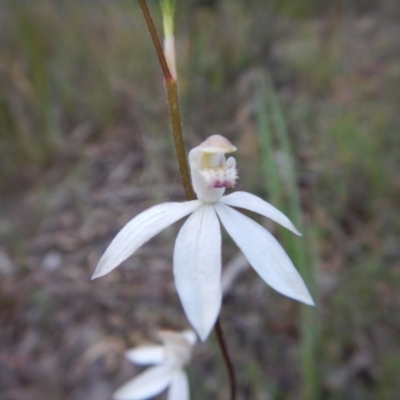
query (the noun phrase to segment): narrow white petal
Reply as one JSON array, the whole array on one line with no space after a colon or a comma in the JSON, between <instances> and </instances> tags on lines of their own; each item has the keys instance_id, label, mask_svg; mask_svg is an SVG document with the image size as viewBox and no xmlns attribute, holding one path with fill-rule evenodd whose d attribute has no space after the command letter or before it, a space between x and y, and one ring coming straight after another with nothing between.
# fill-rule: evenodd
<instances>
[{"instance_id":1,"label":"narrow white petal","mask_svg":"<svg viewBox=\"0 0 400 400\"><path fill-rule=\"evenodd\" d=\"M219 222L212 205L205 204L190 216L181 229L176 240L174 254L174 268L175 284L185 312L190 322L203 341L206 339L214 325L220 310L222 297L221 280L221 235Z\"/></svg>"},{"instance_id":2,"label":"narrow white petal","mask_svg":"<svg viewBox=\"0 0 400 400\"><path fill-rule=\"evenodd\" d=\"M167 400L189 400L189 384L187 376L185 372L181 370L175 370L170 387L168 393Z\"/></svg>"},{"instance_id":3,"label":"narrow white petal","mask_svg":"<svg viewBox=\"0 0 400 400\"><path fill-rule=\"evenodd\" d=\"M164 365L151 368L143 372L134 379L129 381L115 392L113 396L113 400L144 400L154 396L160 393L169 386L176 370L174 367Z\"/></svg>"},{"instance_id":4,"label":"narrow white petal","mask_svg":"<svg viewBox=\"0 0 400 400\"><path fill-rule=\"evenodd\" d=\"M186 216L198 208L201 203L197 200L180 203L165 203L154 206L142 212L125 225L112 241L101 258L92 278L93 279L100 277L110 272L131 255L140 247L149 240L168 226L180 219Z\"/></svg>"},{"instance_id":5,"label":"narrow white petal","mask_svg":"<svg viewBox=\"0 0 400 400\"><path fill-rule=\"evenodd\" d=\"M310 305L315 305L302 279L290 259L276 239L264 228L246 216L226 205L220 203L215 206L217 213L221 220L222 224L244 254L252 266L266 283L282 294Z\"/></svg>"},{"instance_id":6,"label":"narrow white petal","mask_svg":"<svg viewBox=\"0 0 400 400\"><path fill-rule=\"evenodd\" d=\"M301 237L301 234L296 228L290 220L279 210L269 203L254 195L250 193L238 191L228 195L221 198L220 201L227 205L242 208L254 212L271 219L277 223L288 229L297 235Z\"/></svg>"},{"instance_id":7,"label":"narrow white petal","mask_svg":"<svg viewBox=\"0 0 400 400\"><path fill-rule=\"evenodd\" d=\"M130 361L138 365L160 364L164 360L165 356L165 351L164 346L158 345L151 345L147 346L143 346L129 350L125 353L126 358Z\"/></svg>"}]
</instances>

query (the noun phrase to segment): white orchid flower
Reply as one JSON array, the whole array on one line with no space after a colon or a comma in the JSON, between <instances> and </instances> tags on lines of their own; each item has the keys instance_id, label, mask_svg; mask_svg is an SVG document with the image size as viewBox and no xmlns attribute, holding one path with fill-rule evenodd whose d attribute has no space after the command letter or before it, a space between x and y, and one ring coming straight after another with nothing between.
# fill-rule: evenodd
<instances>
[{"instance_id":1,"label":"white orchid flower","mask_svg":"<svg viewBox=\"0 0 400 400\"><path fill-rule=\"evenodd\" d=\"M110 272L130 256L141 246L168 226L186 216L191 214L180 230L175 244L173 264L176 287L185 312L190 322L202 340L206 339L214 325L220 311L222 297L221 278L221 237L220 222L244 254L251 265L265 282L280 293L309 305L314 305L313 301L302 279L288 256L274 237L263 227L233 208L237 207L258 213L275 221L297 235L301 235L287 217L273 206L258 197L246 192L237 192L224 196L225 188L234 186L237 178L236 161L232 156L226 160L225 154L237 150L225 137L214 135L189 152L189 160L193 187L198 199L181 203L172 202L156 205L139 214L124 226L111 243L101 258L92 278L98 278Z\"/></svg>"},{"instance_id":2,"label":"white orchid flower","mask_svg":"<svg viewBox=\"0 0 400 400\"><path fill-rule=\"evenodd\" d=\"M196 334L191 330L181 331L183 332L163 331L159 332L159 336L164 345L152 345L139 347L127 351L126 356L128 360L138 365L156 365L148 369L132 380L128 382L116 391L113 396L113 400L144 400L157 395L169 386L168 396L168 400L189 400L189 387L187 375L183 369L189 362L192 354L192 349L196 342Z\"/></svg>"}]
</instances>

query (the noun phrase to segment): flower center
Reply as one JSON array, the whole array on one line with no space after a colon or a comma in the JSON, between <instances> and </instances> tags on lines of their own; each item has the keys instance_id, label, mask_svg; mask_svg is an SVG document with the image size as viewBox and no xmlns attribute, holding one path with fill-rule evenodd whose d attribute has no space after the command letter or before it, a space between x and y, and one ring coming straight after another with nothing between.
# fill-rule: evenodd
<instances>
[{"instance_id":1,"label":"flower center","mask_svg":"<svg viewBox=\"0 0 400 400\"><path fill-rule=\"evenodd\" d=\"M206 185L209 189L216 188L233 188L235 185L237 177L237 171L235 167L235 159L231 157L225 162L225 156L222 165L212 166L206 166L200 169L199 171L203 178ZM214 155L206 154L202 158L209 158Z\"/></svg>"},{"instance_id":2,"label":"flower center","mask_svg":"<svg viewBox=\"0 0 400 400\"><path fill-rule=\"evenodd\" d=\"M236 160L232 157L225 159L225 154L237 150L227 139L219 135L213 135L204 142L189 152L189 159L190 163L193 187L199 199L207 203L217 202L223 194L226 188L234 188L237 179Z\"/></svg>"}]
</instances>

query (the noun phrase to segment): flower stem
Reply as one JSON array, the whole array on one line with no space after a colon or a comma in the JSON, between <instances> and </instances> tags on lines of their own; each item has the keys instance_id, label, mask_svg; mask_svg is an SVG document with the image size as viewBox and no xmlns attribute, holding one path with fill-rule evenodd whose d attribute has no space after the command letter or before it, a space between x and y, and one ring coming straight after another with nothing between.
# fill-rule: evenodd
<instances>
[{"instance_id":1,"label":"flower stem","mask_svg":"<svg viewBox=\"0 0 400 400\"><path fill-rule=\"evenodd\" d=\"M139 0L140 5L160 63L164 77L164 81L167 93L169 109L171 120L174 142L181 177L183 186L187 200L194 200L196 197L191 184L191 180L188 165L182 131L182 126L181 122L179 101L177 80L172 75L167 63L152 17L145 0Z\"/></svg>"},{"instance_id":2,"label":"flower stem","mask_svg":"<svg viewBox=\"0 0 400 400\"><path fill-rule=\"evenodd\" d=\"M147 5L146 0L139 0L139 3L147 25L155 50L161 66L165 81L168 81L173 79L172 75L170 71L166 60L164 54L161 43L158 36L156 28L154 23L149 9Z\"/></svg>"},{"instance_id":3,"label":"flower stem","mask_svg":"<svg viewBox=\"0 0 400 400\"><path fill-rule=\"evenodd\" d=\"M178 161L180 173L185 193L187 200L195 200L196 196L192 188L190 174L186 154L182 131L177 79L173 76L167 63L159 37L150 12L145 0L138 0L155 48L162 70L167 94L176 154ZM215 329L221 351L228 373L230 384L230 400L236 400L236 380L232 362L230 358L225 339L220 323L219 319L217 319Z\"/></svg>"},{"instance_id":4,"label":"flower stem","mask_svg":"<svg viewBox=\"0 0 400 400\"><path fill-rule=\"evenodd\" d=\"M215 326L215 330L220 348L225 362L229 377L230 385L230 400L236 400L236 381L234 368L227 348L225 338L221 326L220 319L218 318Z\"/></svg>"},{"instance_id":5,"label":"flower stem","mask_svg":"<svg viewBox=\"0 0 400 400\"><path fill-rule=\"evenodd\" d=\"M187 200L193 200L197 198L192 187L188 164L186 154L182 131L180 112L178 89L177 80L173 79L169 81L165 78L165 83L167 92L170 116L171 120L173 134L176 154L177 157L183 186Z\"/></svg>"}]
</instances>

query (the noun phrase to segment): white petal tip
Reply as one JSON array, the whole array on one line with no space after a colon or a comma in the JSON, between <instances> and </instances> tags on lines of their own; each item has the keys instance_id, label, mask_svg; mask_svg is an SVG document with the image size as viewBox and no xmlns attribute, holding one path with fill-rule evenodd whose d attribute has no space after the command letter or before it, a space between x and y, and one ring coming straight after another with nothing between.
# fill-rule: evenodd
<instances>
[{"instance_id":1,"label":"white petal tip","mask_svg":"<svg viewBox=\"0 0 400 400\"><path fill-rule=\"evenodd\" d=\"M214 328L215 322L212 327L208 329L196 330L197 334L202 342L205 342L208 338L211 332Z\"/></svg>"},{"instance_id":2,"label":"white petal tip","mask_svg":"<svg viewBox=\"0 0 400 400\"><path fill-rule=\"evenodd\" d=\"M199 338L201 342L205 342L208 338L210 335L210 334L214 327L214 324L211 328L203 329L205 328L200 326L194 327L196 326L192 325L195 332L196 332L195 336L197 334L196 339L197 337Z\"/></svg>"},{"instance_id":3,"label":"white petal tip","mask_svg":"<svg viewBox=\"0 0 400 400\"><path fill-rule=\"evenodd\" d=\"M312 296L309 295L305 296L300 297L302 298L297 298L297 300L306 305L311 306L315 306L315 302L314 301L311 297Z\"/></svg>"},{"instance_id":4,"label":"white petal tip","mask_svg":"<svg viewBox=\"0 0 400 400\"><path fill-rule=\"evenodd\" d=\"M101 271L101 269L96 269L91 278L91 280L94 280L103 276L107 274L103 272L105 271Z\"/></svg>"},{"instance_id":5,"label":"white petal tip","mask_svg":"<svg viewBox=\"0 0 400 400\"><path fill-rule=\"evenodd\" d=\"M221 307L221 303L218 303L220 304L216 306L217 313L214 315L213 320L203 321L199 321L195 319L192 320L192 325L195 331L202 342L204 342L207 340L215 326L219 313L219 311Z\"/></svg>"},{"instance_id":6,"label":"white petal tip","mask_svg":"<svg viewBox=\"0 0 400 400\"><path fill-rule=\"evenodd\" d=\"M304 235L294 226L294 224L289 221L289 224L285 227L288 229L296 235L300 237Z\"/></svg>"},{"instance_id":7,"label":"white petal tip","mask_svg":"<svg viewBox=\"0 0 400 400\"><path fill-rule=\"evenodd\" d=\"M315 307L316 305L314 301L312 300L314 299L310 299L307 303L304 304Z\"/></svg>"},{"instance_id":8,"label":"white petal tip","mask_svg":"<svg viewBox=\"0 0 400 400\"><path fill-rule=\"evenodd\" d=\"M198 332L199 337L202 342L205 342L207 339L209 335L209 333L205 334L201 334Z\"/></svg>"}]
</instances>

